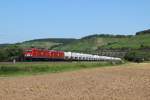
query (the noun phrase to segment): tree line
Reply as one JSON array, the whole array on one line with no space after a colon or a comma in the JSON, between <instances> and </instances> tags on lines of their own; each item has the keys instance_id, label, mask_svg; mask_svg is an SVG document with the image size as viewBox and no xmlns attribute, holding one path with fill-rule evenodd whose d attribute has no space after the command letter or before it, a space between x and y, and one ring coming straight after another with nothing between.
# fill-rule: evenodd
<instances>
[{"instance_id":1,"label":"tree line","mask_svg":"<svg viewBox=\"0 0 150 100\"><path fill-rule=\"evenodd\" d=\"M13 59L20 60L21 60L21 59L23 56L23 49L21 47L17 46L7 46L9 47L0 48L0 61L12 61Z\"/></svg>"}]
</instances>

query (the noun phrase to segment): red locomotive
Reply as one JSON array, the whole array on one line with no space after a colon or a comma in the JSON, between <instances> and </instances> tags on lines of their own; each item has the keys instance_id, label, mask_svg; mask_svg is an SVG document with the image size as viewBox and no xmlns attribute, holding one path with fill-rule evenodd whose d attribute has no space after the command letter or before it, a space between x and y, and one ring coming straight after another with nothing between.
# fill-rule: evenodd
<instances>
[{"instance_id":1,"label":"red locomotive","mask_svg":"<svg viewBox=\"0 0 150 100\"><path fill-rule=\"evenodd\" d=\"M64 60L64 52L62 51L49 50L43 49L32 48L30 49L26 49L24 53L24 56L25 60L33 60L38 61L45 60L45 61L49 60L53 61L57 60L61 61L59 60Z\"/></svg>"}]
</instances>

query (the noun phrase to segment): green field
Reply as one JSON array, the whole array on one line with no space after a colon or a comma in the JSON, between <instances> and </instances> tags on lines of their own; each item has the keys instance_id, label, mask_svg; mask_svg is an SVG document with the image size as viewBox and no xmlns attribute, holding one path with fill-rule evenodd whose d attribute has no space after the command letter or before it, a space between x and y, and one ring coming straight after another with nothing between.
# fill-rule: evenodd
<instances>
[{"instance_id":1,"label":"green field","mask_svg":"<svg viewBox=\"0 0 150 100\"><path fill-rule=\"evenodd\" d=\"M88 68L102 67L115 65L117 64L113 64L110 62L20 62L15 64L9 63L0 63L0 76L13 76L28 75L32 75L48 73L55 73L67 71L71 71L76 70Z\"/></svg>"}]
</instances>

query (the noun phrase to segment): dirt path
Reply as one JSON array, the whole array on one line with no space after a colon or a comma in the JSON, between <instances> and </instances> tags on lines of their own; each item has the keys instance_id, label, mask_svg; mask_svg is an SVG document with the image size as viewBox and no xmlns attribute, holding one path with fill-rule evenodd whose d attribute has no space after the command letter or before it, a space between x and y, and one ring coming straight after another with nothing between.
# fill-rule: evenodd
<instances>
[{"instance_id":1,"label":"dirt path","mask_svg":"<svg viewBox=\"0 0 150 100\"><path fill-rule=\"evenodd\" d=\"M59 73L46 75L33 76L25 77L0 78L0 100L150 100L150 64L146 63L141 63L143 64L133 64L123 65L119 67L103 68L89 69L72 72Z\"/></svg>"}]
</instances>

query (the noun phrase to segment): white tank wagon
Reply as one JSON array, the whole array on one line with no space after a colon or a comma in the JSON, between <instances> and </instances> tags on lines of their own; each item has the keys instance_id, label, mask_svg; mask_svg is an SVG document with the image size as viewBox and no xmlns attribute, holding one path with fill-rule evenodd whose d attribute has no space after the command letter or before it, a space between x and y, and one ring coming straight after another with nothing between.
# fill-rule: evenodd
<instances>
[{"instance_id":1,"label":"white tank wagon","mask_svg":"<svg viewBox=\"0 0 150 100\"><path fill-rule=\"evenodd\" d=\"M72 56L72 53L70 52L64 52L64 59L66 60L70 60Z\"/></svg>"},{"instance_id":2,"label":"white tank wagon","mask_svg":"<svg viewBox=\"0 0 150 100\"><path fill-rule=\"evenodd\" d=\"M104 56L99 56L101 60L108 61L121 61L121 58L112 57Z\"/></svg>"},{"instance_id":3,"label":"white tank wagon","mask_svg":"<svg viewBox=\"0 0 150 100\"><path fill-rule=\"evenodd\" d=\"M65 55L64 59L66 60L70 60L83 61L122 61L121 58L112 57L104 56L95 55L89 54L80 53L72 52L64 52L64 57Z\"/></svg>"},{"instance_id":4,"label":"white tank wagon","mask_svg":"<svg viewBox=\"0 0 150 100\"><path fill-rule=\"evenodd\" d=\"M72 52L71 55L71 60L78 60L78 57L80 57L78 53Z\"/></svg>"},{"instance_id":5,"label":"white tank wagon","mask_svg":"<svg viewBox=\"0 0 150 100\"><path fill-rule=\"evenodd\" d=\"M85 54L86 58L87 62L88 61L92 60L92 55L88 54Z\"/></svg>"}]
</instances>

